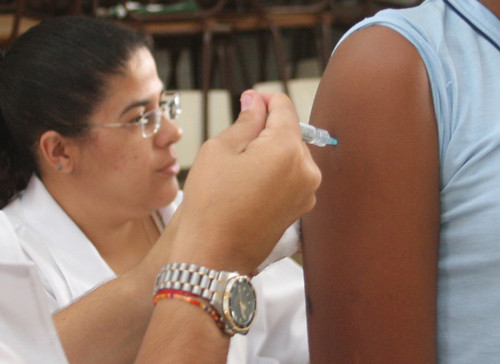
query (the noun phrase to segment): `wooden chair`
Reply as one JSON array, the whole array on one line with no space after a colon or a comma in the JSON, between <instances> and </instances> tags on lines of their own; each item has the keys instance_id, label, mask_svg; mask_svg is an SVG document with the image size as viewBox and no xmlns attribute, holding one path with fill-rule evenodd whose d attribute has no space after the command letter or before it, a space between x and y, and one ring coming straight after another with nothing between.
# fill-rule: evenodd
<instances>
[{"instance_id":1,"label":"wooden chair","mask_svg":"<svg viewBox=\"0 0 500 364\"><path fill-rule=\"evenodd\" d=\"M322 66L325 67L328 61L333 46L332 41L332 26L335 20L335 14L331 11L329 0L300 0L296 1L274 0L252 0L255 4L261 8L268 20L273 23L280 29L288 29L297 30L298 34L312 36L308 39L313 39L316 46L317 55ZM296 59L292 59L292 65L296 65ZM296 75L292 70L292 78ZM292 39L296 45L296 39ZM297 55L292 54L292 57Z\"/></svg>"},{"instance_id":2,"label":"wooden chair","mask_svg":"<svg viewBox=\"0 0 500 364\"><path fill-rule=\"evenodd\" d=\"M61 0L57 1L51 0L0 0L0 48L3 50L7 49L15 40L19 36L44 19L54 16L73 14L81 14L82 0Z\"/></svg>"},{"instance_id":3,"label":"wooden chair","mask_svg":"<svg viewBox=\"0 0 500 364\"><path fill-rule=\"evenodd\" d=\"M310 114L312 109L313 102L320 82L320 77L313 77L309 78L295 78L289 80L289 95L296 108L300 122L309 123ZM283 84L279 81L268 81L257 83L252 87L259 92L283 92Z\"/></svg>"},{"instance_id":4,"label":"wooden chair","mask_svg":"<svg viewBox=\"0 0 500 364\"><path fill-rule=\"evenodd\" d=\"M365 18L373 15L379 11L388 8L402 8L419 5L423 0L330 0L332 10L336 15L336 19L334 26L342 30L346 30L358 22Z\"/></svg>"},{"instance_id":5,"label":"wooden chair","mask_svg":"<svg viewBox=\"0 0 500 364\"><path fill-rule=\"evenodd\" d=\"M315 34L314 38L317 44L317 51L321 66L325 66L332 48L331 26L334 20L333 14L329 8L329 0L312 0L308 2L288 4L278 0L274 1L268 0L246 0L247 7L233 12L222 12L219 16L222 23L228 24L235 33L252 33L260 32L261 49L261 63L259 67L261 74L255 82L262 82L268 80L265 74L265 64L267 60L267 40L272 39L272 47L279 77L283 84L284 91L289 94L288 81L289 77L287 69L287 50L283 34L284 30L293 30L299 32L310 30ZM292 69L291 76L294 77L297 64L297 60L292 53Z\"/></svg>"},{"instance_id":6,"label":"wooden chair","mask_svg":"<svg viewBox=\"0 0 500 364\"><path fill-rule=\"evenodd\" d=\"M0 0L0 49L3 50L7 49L15 40L18 36L26 31L34 25L38 24L39 20L25 16L25 0Z\"/></svg>"},{"instance_id":7,"label":"wooden chair","mask_svg":"<svg viewBox=\"0 0 500 364\"><path fill-rule=\"evenodd\" d=\"M203 97L201 90L173 90L180 94L180 99L182 111L176 122L183 130L184 134L180 141L175 146L178 157L178 161L182 171L186 171L190 168L201 145L205 139L202 132L204 122L202 112ZM231 104L231 96L228 90L222 89L211 89L209 92L209 113L208 117L209 133L208 137L213 137L233 123L233 116Z\"/></svg>"}]
</instances>

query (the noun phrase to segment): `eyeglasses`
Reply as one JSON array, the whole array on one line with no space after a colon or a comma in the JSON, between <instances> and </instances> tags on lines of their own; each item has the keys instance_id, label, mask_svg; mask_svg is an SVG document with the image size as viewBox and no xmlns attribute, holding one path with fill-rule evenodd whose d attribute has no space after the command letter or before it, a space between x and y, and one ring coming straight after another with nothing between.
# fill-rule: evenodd
<instances>
[{"instance_id":1,"label":"eyeglasses","mask_svg":"<svg viewBox=\"0 0 500 364\"><path fill-rule=\"evenodd\" d=\"M163 117L167 117L168 119L173 121L176 120L181 113L180 96L178 93L170 92L164 92L161 97L160 102L160 107L146 112L132 122L130 123L115 123L93 124L89 125L89 128L110 127L141 126L142 138L149 138L155 135L160 129Z\"/></svg>"}]
</instances>

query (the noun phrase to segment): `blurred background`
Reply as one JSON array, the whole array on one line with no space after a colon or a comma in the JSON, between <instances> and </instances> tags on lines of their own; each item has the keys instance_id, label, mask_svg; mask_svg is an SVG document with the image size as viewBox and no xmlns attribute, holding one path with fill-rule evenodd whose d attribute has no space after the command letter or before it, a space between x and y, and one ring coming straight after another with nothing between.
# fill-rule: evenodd
<instances>
[{"instance_id":1,"label":"blurred background","mask_svg":"<svg viewBox=\"0 0 500 364\"><path fill-rule=\"evenodd\" d=\"M350 26L384 8L397 8L417 5L422 0L154 0L146 1L102 0L0 0L0 46L4 52L21 33L48 17L68 15L79 15L103 18L122 23L135 28L151 37L155 45L154 55L157 61L160 76L169 90L177 90L181 94L182 112L178 121L184 131L184 136L176 148L182 170L180 180L184 178L202 142L230 125L239 111L239 96L245 89L254 88L260 91L277 91L287 93L295 103L301 121L308 122L311 107L319 80L335 44Z\"/></svg>"}]
</instances>

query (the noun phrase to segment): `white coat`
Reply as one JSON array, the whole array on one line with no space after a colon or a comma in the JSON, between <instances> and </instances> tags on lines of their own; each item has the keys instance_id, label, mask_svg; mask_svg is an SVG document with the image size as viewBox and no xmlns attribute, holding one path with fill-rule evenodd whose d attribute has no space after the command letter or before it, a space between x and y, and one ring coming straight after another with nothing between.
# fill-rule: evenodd
<instances>
[{"instance_id":1,"label":"white coat","mask_svg":"<svg viewBox=\"0 0 500 364\"><path fill-rule=\"evenodd\" d=\"M18 364L27 363L40 363L63 364L68 363L57 335L49 310L41 282L34 264L25 258L13 229L4 213L0 211L0 340L0 363Z\"/></svg>"},{"instance_id":2,"label":"white coat","mask_svg":"<svg viewBox=\"0 0 500 364\"><path fill-rule=\"evenodd\" d=\"M27 259L35 264L41 276L51 312L61 309L91 290L116 276L89 240L52 197L38 178L33 177L22 195L10 203L4 210L17 235L18 242ZM235 335L231 340L228 362L232 364L253 363L269 364L274 363L308 363L308 351L303 274L299 265L288 257L276 263L272 264L253 279L258 299L258 311L252 328L247 336ZM275 251L289 253L289 243L298 241L297 223L287 231ZM166 224L183 198L180 192L175 201L159 211Z\"/></svg>"}]
</instances>

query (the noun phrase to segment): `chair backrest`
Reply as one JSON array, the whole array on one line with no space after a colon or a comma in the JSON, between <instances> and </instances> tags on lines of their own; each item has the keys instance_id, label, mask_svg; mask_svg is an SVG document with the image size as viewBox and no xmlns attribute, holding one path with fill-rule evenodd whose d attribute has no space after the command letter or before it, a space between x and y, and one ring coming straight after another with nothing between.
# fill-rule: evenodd
<instances>
[{"instance_id":1,"label":"chair backrest","mask_svg":"<svg viewBox=\"0 0 500 364\"><path fill-rule=\"evenodd\" d=\"M190 168L203 141L202 91L198 90L180 90L182 112L176 122L183 130L183 137L175 146L178 157L179 164L184 171ZM209 90L209 111L208 120L209 130L208 137L212 137L228 127L232 124L231 96L228 90L216 89Z\"/></svg>"},{"instance_id":2,"label":"chair backrest","mask_svg":"<svg viewBox=\"0 0 500 364\"><path fill-rule=\"evenodd\" d=\"M3 50L9 47L19 34L21 34L25 29L21 27L22 23L21 21L24 14L25 0L0 0L0 48Z\"/></svg>"},{"instance_id":3,"label":"chair backrest","mask_svg":"<svg viewBox=\"0 0 500 364\"><path fill-rule=\"evenodd\" d=\"M15 40L20 35L44 19L55 16L74 14L80 14L83 1L88 0L0 0L0 49L7 49Z\"/></svg>"},{"instance_id":4,"label":"chair backrest","mask_svg":"<svg viewBox=\"0 0 500 364\"><path fill-rule=\"evenodd\" d=\"M289 80L289 96L294 104L300 121L305 123L309 123L310 114L318 86L320 81L320 77L312 77L308 78L298 78ZM252 88L259 92L264 93L284 92L282 83L278 81L269 81L255 84Z\"/></svg>"}]
</instances>

